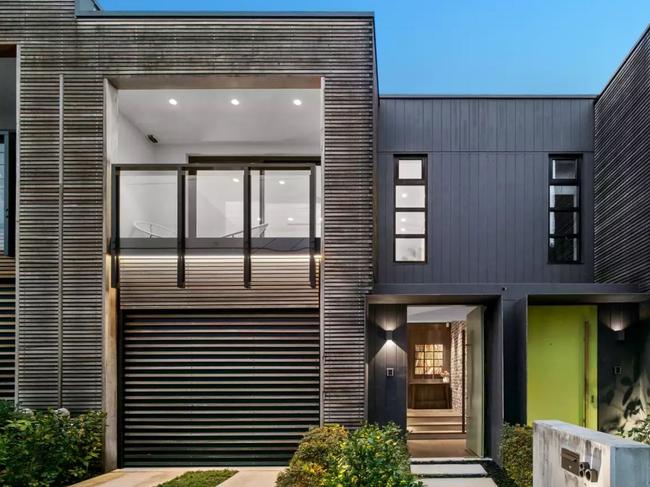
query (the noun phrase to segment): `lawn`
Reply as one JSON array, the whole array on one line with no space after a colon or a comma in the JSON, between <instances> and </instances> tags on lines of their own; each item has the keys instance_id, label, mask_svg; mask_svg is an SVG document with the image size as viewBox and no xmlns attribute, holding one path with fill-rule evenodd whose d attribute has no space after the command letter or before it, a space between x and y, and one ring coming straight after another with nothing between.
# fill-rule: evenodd
<instances>
[{"instance_id":1,"label":"lawn","mask_svg":"<svg viewBox=\"0 0 650 487\"><path fill-rule=\"evenodd\" d=\"M215 487L231 477L238 472L232 470L209 470L205 471L193 471L187 472L171 480L158 485L157 487Z\"/></svg>"}]
</instances>

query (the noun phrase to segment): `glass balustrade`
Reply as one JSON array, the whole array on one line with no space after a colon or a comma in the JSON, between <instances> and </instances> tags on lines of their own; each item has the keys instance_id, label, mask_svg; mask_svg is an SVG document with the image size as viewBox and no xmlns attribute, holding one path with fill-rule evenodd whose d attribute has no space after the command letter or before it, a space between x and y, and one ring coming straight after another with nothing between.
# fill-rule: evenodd
<instances>
[{"instance_id":1,"label":"glass balustrade","mask_svg":"<svg viewBox=\"0 0 650 487\"><path fill-rule=\"evenodd\" d=\"M201 255L242 255L250 261L250 255L281 254L304 254L313 257L319 251L321 198L320 193L320 168L314 163L288 164L198 164L145 166L141 165L116 165L113 169L113 204L111 249L114 255L194 254ZM179 224L183 230L179 236ZM178 219L182 211L184 218Z\"/></svg>"}]
</instances>

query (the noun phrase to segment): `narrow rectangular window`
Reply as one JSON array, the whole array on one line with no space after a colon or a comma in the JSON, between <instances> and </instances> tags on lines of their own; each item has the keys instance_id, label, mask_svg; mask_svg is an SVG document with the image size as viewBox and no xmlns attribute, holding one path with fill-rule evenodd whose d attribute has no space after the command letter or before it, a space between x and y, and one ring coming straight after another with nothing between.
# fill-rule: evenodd
<instances>
[{"instance_id":1,"label":"narrow rectangular window","mask_svg":"<svg viewBox=\"0 0 650 487\"><path fill-rule=\"evenodd\" d=\"M426 176L427 172L425 156L396 156L395 160L394 183L394 262L426 262L427 233L426 228L427 190Z\"/></svg>"},{"instance_id":2,"label":"narrow rectangular window","mask_svg":"<svg viewBox=\"0 0 650 487\"><path fill-rule=\"evenodd\" d=\"M581 232L580 157L574 156L551 156L549 162L549 229L548 252L549 262L553 264L564 264L579 263L581 259Z\"/></svg>"}]
</instances>

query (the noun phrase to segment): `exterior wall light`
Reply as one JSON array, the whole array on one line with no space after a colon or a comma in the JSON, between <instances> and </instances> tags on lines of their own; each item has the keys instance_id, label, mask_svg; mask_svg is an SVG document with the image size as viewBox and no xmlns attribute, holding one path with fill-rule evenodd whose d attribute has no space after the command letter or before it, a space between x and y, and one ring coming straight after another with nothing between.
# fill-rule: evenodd
<instances>
[{"instance_id":1,"label":"exterior wall light","mask_svg":"<svg viewBox=\"0 0 650 487\"><path fill-rule=\"evenodd\" d=\"M386 341L389 342L393 342L393 335L394 331L392 330L386 330Z\"/></svg>"}]
</instances>

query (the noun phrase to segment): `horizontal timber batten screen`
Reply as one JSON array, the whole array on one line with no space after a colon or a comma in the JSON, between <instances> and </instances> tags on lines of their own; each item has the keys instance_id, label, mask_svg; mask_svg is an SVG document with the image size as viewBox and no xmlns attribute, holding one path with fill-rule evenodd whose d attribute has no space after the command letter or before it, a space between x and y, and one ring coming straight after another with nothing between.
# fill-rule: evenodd
<instances>
[{"instance_id":1,"label":"horizontal timber batten screen","mask_svg":"<svg viewBox=\"0 0 650 487\"><path fill-rule=\"evenodd\" d=\"M120 258L120 300L122 309L168 309L245 308L250 309L271 308L319 308L319 288L311 288L309 281L309 256L270 257L252 257L251 288L245 288L243 281L243 257L209 257L187 256L185 260L186 272L184 288L177 288L177 258L168 256L154 257L121 257ZM316 261L317 281L320 264Z\"/></svg>"}]
</instances>

